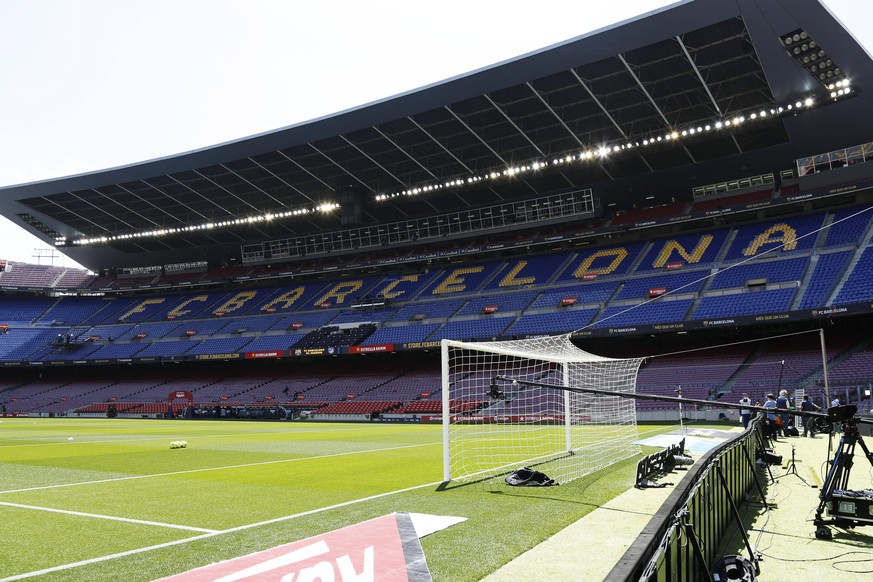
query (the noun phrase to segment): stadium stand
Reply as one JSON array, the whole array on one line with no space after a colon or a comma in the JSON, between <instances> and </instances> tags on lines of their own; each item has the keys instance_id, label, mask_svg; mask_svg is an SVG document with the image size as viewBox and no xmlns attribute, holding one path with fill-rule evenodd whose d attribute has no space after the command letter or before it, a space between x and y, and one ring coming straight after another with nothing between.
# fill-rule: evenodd
<instances>
[{"instance_id":1,"label":"stadium stand","mask_svg":"<svg viewBox=\"0 0 873 582\"><path fill-rule=\"evenodd\" d=\"M873 156L870 58L817 1L762 3L695 0L441 83L323 118L198 151L98 172L0 189L0 213L98 273L0 260L0 402L12 416L267 418L288 421L442 421L445 380L450 423L459 415L497 424L526 411L517 399L485 395L450 400L452 382L441 374L440 340L510 340L572 332L572 342L594 354L645 358L635 385L639 393L735 403L743 391L758 399L781 388L810 395L823 408L833 396L869 411L873 372L873 281ZM725 544L710 529L685 522L676 543L697 540L697 555L673 544L666 550L670 567L701 580L699 563L711 564ZM809 34L827 41L833 87L785 48ZM637 419L717 418L709 406L679 411L676 404L638 401ZM471 364L459 372L488 386L494 374ZM738 475L754 463L740 458Z\"/></svg>"}]
</instances>

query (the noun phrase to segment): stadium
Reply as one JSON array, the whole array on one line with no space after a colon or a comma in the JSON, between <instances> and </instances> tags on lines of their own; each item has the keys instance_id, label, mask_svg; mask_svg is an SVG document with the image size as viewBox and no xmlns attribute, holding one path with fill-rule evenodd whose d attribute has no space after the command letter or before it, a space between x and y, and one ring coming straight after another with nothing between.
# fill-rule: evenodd
<instances>
[{"instance_id":1,"label":"stadium","mask_svg":"<svg viewBox=\"0 0 873 582\"><path fill-rule=\"evenodd\" d=\"M588 538L550 552L574 554L576 575L543 564L555 554L530 554L549 579L664 580L678 569L690 581L731 565L725 557L747 554L762 580L777 578L746 539L760 506L747 502L753 488L765 499L784 484L751 462L767 438L762 417L743 428L737 404L744 393L759 404L783 390L821 410L850 405L863 421L870 413L873 384L873 281L873 144L872 59L818 0L761 3L693 0L434 85L316 120L180 155L0 189L0 214L89 270L0 260L1 521L28 535L4 536L0 580L198 579L198 569L227 563L226 579L334 579L318 569L328 562L299 544L321 538L343 579L373 566L372 556L331 535L397 515L396 548L381 531L362 530L347 537L379 541L375 580L507 580L519 575L505 566L601 510L631 493L648 495L644 518L610 554ZM659 435L688 434L687 423L722 435L670 491L634 491L634 468ZM845 517L835 505L800 527L818 543L869 547L868 517ZM561 487L509 489L503 477L526 463L556 478ZM703 532L677 516L688 494L716 489L697 509ZM848 481L851 453L840 490L861 489L861 507L873 508L866 465ZM854 421L846 417L839 451L854 450ZM820 454L783 441L778 452L787 457ZM834 575L827 565L805 564L805 577ZM611 391L608 395L577 394L578 388ZM654 396L648 400L615 396L616 392Z\"/></svg>"}]
</instances>

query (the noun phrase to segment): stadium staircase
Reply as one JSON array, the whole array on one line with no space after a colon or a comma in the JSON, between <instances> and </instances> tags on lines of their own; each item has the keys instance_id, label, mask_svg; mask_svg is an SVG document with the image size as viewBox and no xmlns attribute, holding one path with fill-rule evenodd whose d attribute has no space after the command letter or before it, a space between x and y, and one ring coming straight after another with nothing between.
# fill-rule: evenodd
<instances>
[{"instance_id":1,"label":"stadium staircase","mask_svg":"<svg viewBox=\"0 0 873 582\"><path fill-rule=\"evenodd\" d=\"M726 394L732 393L735 382L739 379L745 370L745 368L751 365L756 361L763 350L763 345L756 345L752 351L729 377L725 382L722 388L716 391L716 397Z\"/></svg>"},{"instance_id":2,"label":"stadium staircase","mask_svg":"<svg viewBox=\"0 0 873 582\"><path fill-rule=\"evenodd\" d=\"M805 296L811 280L818 264L820 256L817 252L813 252L810 257L809 263L803 277L800 282L798 291L795 296L790 306L791 311L799 308ZM822 232L818 234L821 236Z\"/></svg>"},{"instance_id":3,"label":"stadium staircase","mask_svg":"<svg viewBox=\"0 0 873 582\"><path fill-rule=\"evenodd\" d=\"M866 232L862 241L858 246L853 257L838 281L826 304L829 307L833 305L833 300L838 297L845 283L849 278L853 272L856 266L861 259L873 236L873 227Z\"/></svg>"}]
</instances>

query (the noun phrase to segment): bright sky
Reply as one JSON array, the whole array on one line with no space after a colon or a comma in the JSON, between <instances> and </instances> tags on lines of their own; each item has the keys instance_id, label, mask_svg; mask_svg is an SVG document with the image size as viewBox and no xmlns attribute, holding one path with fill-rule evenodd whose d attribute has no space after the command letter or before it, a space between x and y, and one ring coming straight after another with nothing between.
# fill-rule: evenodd
<instances>
[{"instance_id":1,"label":"bright sky","mask_svg":"<svg viewBox=\"0 0 873 582\"><path fill-rule=\"evenodd\" d=\"M670 4L655 0L608 2L554 0L544 3L515 0L442 0L439 4L401 0L299 2L284 0L151 0L144 2L109 0L0 0L0 186L31 182L119 166L193 150L302 122L428 85L554 44ZM46 244L0 217L0 259L48 264L35 249L46 249ZM825 4L850 28L873 22L873 3L868 0L825 0ZM855 36L867 47L873 46L873 31L856 29ZM55 265L77 266L72 260L59 255Z\"/></svg>"}]
</instances>

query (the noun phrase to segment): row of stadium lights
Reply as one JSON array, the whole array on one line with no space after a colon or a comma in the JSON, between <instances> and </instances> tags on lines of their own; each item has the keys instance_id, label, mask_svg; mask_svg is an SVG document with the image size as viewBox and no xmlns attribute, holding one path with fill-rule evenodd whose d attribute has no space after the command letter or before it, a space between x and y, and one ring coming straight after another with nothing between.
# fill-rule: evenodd
<instances>
[{"instance_id":1,"label":"row of stadium lights","mask_svg":"<svg viewBox=\"0 0 873 582\"><path fill-rule=\"evenodd\" d=\"M383 201L405 196L412 196L439 190L462 187L484 181L512 177L554 166L603 158L613 154L677 140L681 138L743 125L746 121L791 114L805 107L810 109L815 103L811 97L794 103L750 113L748 117L741 115L707 124L693 126L638 140L586 150L577 154L568 154L546 161L535 161L528 164L512 166L503 170L489 172L464 178L458 178L444 182L419 186L389 194L375 195L375 201ZM341 208L339 203L325 203L316 207L302 208L291 211L272 213L203 224L74 240L74 245L90 245L117 241L209 230L216 228L254 224L278 219L311 214L318 212L326 213ZM827 86L833 101L849 96L853 90L848 78ZM56 246L67 246L66 236L55 239Z\"/></svg>"},{"instance_id":2,"label":"row of stadium lights","mask_svg":"<svg viewBox=\"0 0 873 582\"><path fill-rule=\"evenodd\" d=\"M338 203L325 203L316 207L302 208L284 212L274 213L269 213L247 217L180 227L153 230L149 231L81 239L74 241L74 245L87 245L122 240L164 236L172 234L183 234L189 232L206 231L218 228L254 224L289 217L313 214L318 212L325 213L330 212L340 207ZM55 241L58 246L64 246L68 240L64 237L60 237Z\"/></svg>"},{"instance_id":3,"label":"row of stadium lights","mask_svg":"<svg viewBox=\"0 0 873 582\"><path fill-rule=\"evenodd\" d=\"M707 124L694 126L646 138L613 145L604 145L595 149L589 149L577 154L569 154L546 161L536 161L528 164L513 166L501 171L494 171L479 175L451 180L446 182L420 186L388 194L377 195L374 200L381 201L388 200L404 196L412 196L433 191L474 184L489 179L494 180L518 175L552 166L607 157L609 155L639 148L674 141L680 138L732 127L739 127L747 121L790 114L805 107L810 108L816 102L810 97L804 100L773 108L752 112L747 116L741 115ZM853 91L847 78L838 83L828 86L831 98L835 100L848 95Z\"/></svg>"}]
</instances>

